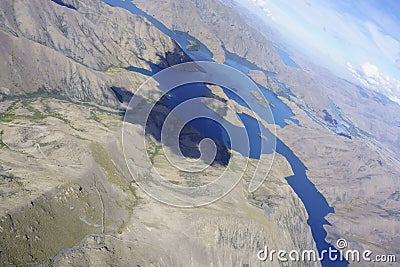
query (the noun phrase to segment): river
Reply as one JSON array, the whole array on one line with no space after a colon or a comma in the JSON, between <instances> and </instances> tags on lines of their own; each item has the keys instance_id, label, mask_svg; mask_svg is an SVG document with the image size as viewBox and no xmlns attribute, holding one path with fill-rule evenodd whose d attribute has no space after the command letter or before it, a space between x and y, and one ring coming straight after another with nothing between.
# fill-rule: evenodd
<instances>
[{"instance_id":1,"label":"river","mask_svg":"<svg viewBox=\"0 0 400 267\"><path fill-rule=\"evenodd\" d=\"M288 161L292 168L294 175L286 178L288 183L292 188L305 206L309 218L307 222L310 227L317 249L320 253L324 250L335 249L332 245L325 240L327 233L323 226L330 224L326 221L325 216L330 213L334 213L334 209L330 206L325 198L308 178L306 173L307 168L288 146L283 143L279 138L277 138L276 147L276 152L284 156ZM203 60L212 61L212 54L208 48L198 40L185 32L173 31L169 29L159 21L138 8L134 4L129 1L113 0L102 0L112 6L119 6L135 14L146 17L151 22L161 31L176 41L187 54L194 60ZM261 153L271 153L271 151L260 151L259 147L261 142L265 142L258 133L262 132L267 138L274 138L273 134L267 129L258 129L259 125L255 119L245 114L237 114L244 123L248 132L257 133L249 136L250 146L250 157L259 158ZM282 128L287 125L287 120L291 121L300 127L299 122L291 117L294 115L288 106L281 101L273 92L259 85L261 90L270 103L275 123ZM181 90L172 91L171 96L166 103L170 108L190 97L199 96L211 91L204 85L192 85L182 86L186 90ZM247 75L250 69L255 70L260 70L260 68L244 59L226 51L226 59L225 64L235 68ZM219 135L217 132L222 131L217 124L210 128L205 122L197 121L198 125L192 125L204 134L219 138L224 142L224 137L225 133ZM347 261L332 261L326 257L321 263L323 267L344 266L348 266ZM126 69L136 71L149 76L160 70L150 64L152 71L130 67ZM264 117L267 112L263 112L263 107L260 105L253 111L268 122L271 122L271 118ZM189 40L197 42L201 48L197 51L189 50L185 47L190 43ZM294 67L299 68L300 67L285 54L283 59L286 63ZM226 92L228 97L242 105L246 105L227 90ZM249 99L255 99L250 92L246 92ZM282 50L277 50L280 55L284 54ZM206 132L213 128L212 132ZM280 87L285 87L281 83Z\"/></svg>"}]
</instances>

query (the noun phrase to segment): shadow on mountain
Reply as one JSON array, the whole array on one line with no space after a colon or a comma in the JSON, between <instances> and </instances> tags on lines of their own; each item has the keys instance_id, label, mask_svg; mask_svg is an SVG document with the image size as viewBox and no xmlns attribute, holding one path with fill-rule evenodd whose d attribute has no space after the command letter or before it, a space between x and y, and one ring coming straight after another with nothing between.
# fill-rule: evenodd
<instances>
[{"instance_id":1,"label":"shadow on mountain","mask_svg":"<svg viewBox=\"0 0 400 267\"><path fill-rule=\"evenodd\" d=\"M213 140L216 145L217 151L216 156L212 164L216 164L224 166L228 165L231 155L228 147L222 143L219 139L215 137L215 132L218 128L212 130L214 133L214 137L206 133L210 128L210 124L204 120L196 120L196 128L188 124L185 125L179 135L179 149L183 156L190 158L196 159L200 158L199 144L202 139L209 138ZM156 140L161 143L161 132L164 122L171 110L164 104L167 96L165 96L159 100L152 109L147 120L145 132L147 136L151 136ZM118 100L121 104L128 105L131 98L132 98L133 94L124 88L116 87L110 88ZM139 120L144 118L125 118L127 123L138 124L143 124ZM179 154L178 148L168 146L174 154ZM126 109L120 114L124 116L127 110ZM143 101L144 104L149 102Z\"/></svg>"},{"instance_id":2,"label":"shadow on mountain","mask_svg":"<svg viewBox=\"0 0 400 267\"><path fill-rule=\"evenodd\" d=\"M70 9L77 10L77 8L76 7L61 0L50 0L53 2L61 6L66 7Z\"/></svg>"}]
</instances>

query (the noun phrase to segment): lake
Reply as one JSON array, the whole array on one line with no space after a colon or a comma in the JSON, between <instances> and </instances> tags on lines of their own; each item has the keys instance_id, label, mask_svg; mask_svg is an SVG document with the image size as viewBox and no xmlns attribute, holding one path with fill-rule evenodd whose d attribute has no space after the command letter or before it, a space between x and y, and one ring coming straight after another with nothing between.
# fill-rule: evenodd
<instances>
[{"instance_id":1,"label":"lake","mask_svg":"<svg viewBox=\"0 0 400 267\"><path fill-rule=\"evenodd\" d=\"M286 178L289 184L301 200L305 207L309 218L307 222L310 227L316 246L319 252L330 248L336 249L325 240L327 234L324 228L328 223L325 218L326 215L334 212L334 208L330 207L325 198L308 178L306 174L306 167L290 148L277 137L276 148L276 152L283 155L288 161L295 175ZM122 7L133 13L146 17L150 21L158 28L177 42L188 55L194 60L205 60L212 61L212 53L200 42L195 38L187 33L172 31L166 27L160 22L139 9L132 3L128 1L110 0L102 0L110 5ZM267 139L274 138L273 134L267 129L260 125L254 118L244 114L238 114L238 116L244 123L246 130L249 134L250 148L250 153L249 157L259 158L262 153L272 153L271 144L265 143L266 147L265 151L261 151L261 142L266 142L259 133L267 137ZM265 107L258 105L253 110L262 118L271 123L271 119L281 127L285 127L287 120L299 125L298 121L292 118L293 114L289 107L285 104L270 90L259 85L264 96L272 103L271 108L274 118L265 117ZM212 92L205 85L199 84L188 84L172 90L169 98L165 99L164 103L171 109L181 102L194 97L202 96L206 93ZM206 136L209 136L222 142L229 148L231 144L227 141L226 133L221 125L212 123L207 120L196 120L195 122L191 122L193 126ZM261 70L257 66L251 63L246 60L226 51L226 59L225 64L234 68L247 75L249 70ZM348 263L344 261L331 261L326 257L321 263L323 267L340 266L348 266ZM285 63L294 67L299 67L285 52L276 48L281 56ZM149 63L152 70L151 73L147 70L130 67L126 69L136 71L149 76L160 71ZM196 41L202 48L198 51L190 51L185 47L189 44L189 40ZM241 105L247 104L225 89L226 95ZM248 99L256 99L250 92L245 92ZM239 129L235 129L233 125L232 131L239 131ZM232 148L241 152L239 147Z\"/></svg>"}]
</instances>

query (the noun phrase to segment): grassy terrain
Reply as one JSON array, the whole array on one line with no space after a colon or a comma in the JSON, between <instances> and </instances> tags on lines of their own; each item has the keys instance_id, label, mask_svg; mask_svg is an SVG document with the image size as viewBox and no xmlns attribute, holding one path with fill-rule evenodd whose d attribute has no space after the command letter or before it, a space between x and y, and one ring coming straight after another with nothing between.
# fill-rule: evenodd
<instances>
[{"instance_id":1,"label":"grassy terrain","mask_svg":"<svg viewBox=\"0 0 400 267\"><path fill-rule=\"evenodd\" d=\"M158 145L153 141L150 139L148 139L147 153L150 160L152 164L154 164L154 160L157 155L159 155L160 150L162 149L162 145Z\"/></svg>"},{"instance_id":2,"label":"grassy terrain","mask_svg":"<svg viewBox=\"0 0 400 267\"><path fill-rule=\"evenodd\" d=\"M7 144L4 143L2 139L4 132L3 130L0 130L0 148L8 148Z\"/></svg>"},{"instance_id":3,"label":"grassy terrain","mask_svg":"<svg viewBox=\"0 0 400 267\"><path fill-rule=\"evenodd\" d=\"M6 231L0 231L0 266L19 265L26 265L33 262L46 264L42 266L47 266L51 261L51 257L57 254L60 250L77 245L87 234L99 232L100 228L93 225L89 225L80 219L84 217L85 220L97 225L101 223L101 214L97 196L89 191L79 190L79 185L69 185L60 190L56 196L49 193L35 200L30 202L30 204L11 214L7 214L0 219L0 227Z\"/></svg>"},{"instance_id":4,"label":"grassy terrain","mask_svg":"<svg viewBox=\"0 0 400 267\"><path fill-rule=\"evenodd\" d=\"M107 152L103 146L98 143L94 143L91 145L92 155L95 161L104 171L109 182L117 186L126 194L127 198L116 199L116 203L120 206L125 208L129 214L129 219L125 221L120 227L118 231L120 233L122 233L130 223L130 219L133 214L133 209L136 204L137 200L136 194L134 189L130 182L119 176L116 167L109 157Z\"/></svg>"}]
</instances>

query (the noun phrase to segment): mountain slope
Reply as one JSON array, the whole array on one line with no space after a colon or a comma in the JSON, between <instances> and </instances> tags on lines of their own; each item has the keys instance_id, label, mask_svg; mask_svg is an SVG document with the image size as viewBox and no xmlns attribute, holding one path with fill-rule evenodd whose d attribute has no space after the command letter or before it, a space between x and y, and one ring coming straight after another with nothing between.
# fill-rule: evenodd
<instances>
[{"instance_id":1,"label":"mountain slope","mask_svg":"<svg viewBox=\"0 0 400 267\"><path fill-rule=\"evenodd\" d=\"M21 265L34 264L46 266L118 265L204 265L258 265L257 251L267 244L279 248L315 249L304 206L284 179L292 173L287 161L281 156L277 155L269 180L254 195L247 192L249 177L224 199L206 207L192 210L169 207L151 199L134 182L126 167L121 141L121 104L111 87L133 92L147 77L137 72L127 71L125 67L132 66L149 70L148 62L164 67L190 60L175 43L144 18L107 5L97 0L45 0L12 0L0 2L0 121L1 125L0 151L0 265ZM165 167L172 181L190 179L187 175ZM161 151L154 160L166 161ZM244 44L234 49L246 53ZM311 261L307 266L320 266ZM193 130L190 135L200 134ZM157 146L157 140L150 139Z\"/></svg>"},{"instance_id":2,"label":"mountain slope","mask_svg":"<svg viewBox=\"0 0 400 267\"><path fill-rule=\"evenodd\" d=\"M124 68L130 66L148 69L147 61L166 67L171 62L185 60L185 56L174 42L158 30L144 18L133 15L122 9L111 8L100 1L76 1L70 3L70 7L62 6L52 1L29 1L18 0L14 1L1 1L0 7L4 14L0 17L1 23L1 30L0 79L2 87L0 92L4 95L14 95L37 92L40 88L50 91L55 90L59 94L76 99L114 105L117 102L109 88L114 84L114 77L109 73L112 68ZM135 89L127 80L128 89Z\"/></svg>"}]
</instances>

